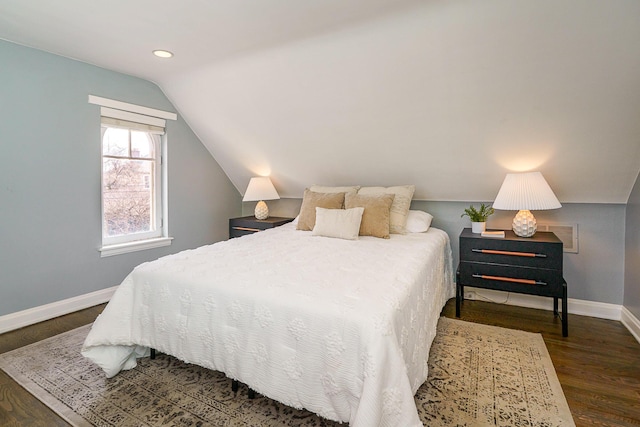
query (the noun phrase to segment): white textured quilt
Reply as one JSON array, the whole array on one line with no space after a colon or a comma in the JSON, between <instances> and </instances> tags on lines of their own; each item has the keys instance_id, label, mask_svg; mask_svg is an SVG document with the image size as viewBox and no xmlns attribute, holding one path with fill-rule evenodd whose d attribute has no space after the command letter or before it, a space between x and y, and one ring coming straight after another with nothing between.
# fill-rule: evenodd
<instances>
[{"instance_id":1,"label":"white textured quilt","mask_svg":"<svg viewBox=\"0 0 640 427\"><path fill-rule=\"evenodd\" d=\"M314 236L289 225L168 256L138 266L122 283L86 338L82 353L103 368L109 377L135 366L135 358L148 354L148 346L186 361L223 372L264 395L297 408L303 407L329 419L349 422L352 427L383 426L421 426L413 396L427 377L427 359L441 309L454 294L450 244L446 232L432 228L426 233L394 235L389 239L366 237L353 241Z\"/></svg>"}]
</instances>

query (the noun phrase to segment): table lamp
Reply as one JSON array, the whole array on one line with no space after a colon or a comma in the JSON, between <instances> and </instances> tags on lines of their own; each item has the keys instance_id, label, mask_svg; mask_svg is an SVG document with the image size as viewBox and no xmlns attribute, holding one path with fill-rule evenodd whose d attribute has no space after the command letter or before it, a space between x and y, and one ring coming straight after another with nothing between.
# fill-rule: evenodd
<instances>
[{"instance_id":1,"label":"table lamp","mask_svg":"<svg viewBox=\"0 0 640 427\"><path fill-rule=\"evenodd\" d=\"M243 201L258 201L254 212L256 219L263 220L269 218L269 212L268 207L264 200L274 200L280 198L269 177L252 177L243 198Z\"/></svg>"},{"instance_id":2,"label":"table lamp","mask_svg":"<svg viewBox=\"0 0 640 427\"><path fill-rule=\"evenodd\" d=\"M535 233L537 229L537 224L533 215L529 210L544 210L561 208L561 204L540 172L528 172L524 173L511 173L507 174L492 206L496 209L503 210L519 210L514 218L512 224L512 229L517 236L524 237L532 237Z\"/></svg>"}]
</instances>

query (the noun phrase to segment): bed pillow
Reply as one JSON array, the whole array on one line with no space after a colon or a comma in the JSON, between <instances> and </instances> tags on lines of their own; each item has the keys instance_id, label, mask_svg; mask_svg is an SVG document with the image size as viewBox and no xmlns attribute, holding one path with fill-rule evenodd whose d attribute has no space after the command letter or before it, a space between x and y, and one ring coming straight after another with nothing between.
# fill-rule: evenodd
<instances>
[{"instance_id":1,"label":"bed pillow","mask_svg":"<svg viewBox=\"0 0 640 427\"><path fill-rule=\"evenodd\" d=\"M363 207L364 209L360 226L359 235L364 236L371 236L388 239L390 232L390 209L395 196L394 194L384 194L376 196L366 196L353 193L345 193L345 208L348 209L358 207Z\"/></svg>"},{"instance_id":2,"label":"bed pillow","mask_svg":"<svg viewBox=\"0 0 640 427\"><path fill-rule=\"evenodd\" d=\"M306 188L304 194L298 221L296 228L300 230L310 231L314 229L316 218L316 207L319 207L329 209L342 209L344 202L344 197L345 193L320 193L314 192Z\"/></svg>"},{"instance_id":3,"label":"bed pillow","mask_svg":"<svg viewBox=\"0 0 640 427\"><path fill-rule=\"evenodd\" d=\"M391 208L390 217L390 233L395 234L406 234L406 224L411 202L415 189L415 185L407 185L405 186L383 187L363 187L358 190L358 195L370 195L393 194L395 195Z\"/></svg>"},{"instance_id":4,"label":"bed pillow","mask_svg":"<svg viewBox=\"0 0 640 427\"><path fill-rule=\"evenodd\" d=\"M342 192L345 193L352 192L356 192L362 187L358 186L324 186L314 185L308 188L313 192L324 193L338 193Z\"/></svg>"},{"instance_id":5,"label":"bed pillow","mask_svg":"<svg viewBox=\"0 0 640 427\"><path fill-rule=\"evenodd\" d=\"M432 215L426 212L417 210L410 210L407 218L406 229L408 233L420 233L428 231L430 227L433 217Z\"/></svg>"},{"instance_id":6,"label":"bed pillow","mask_svg":"<svg viewBox=\"0 0 640 427\"><path fill-rule=\"evenodd\" d=\"M348 209L327 209L316 206L316 221L312 233L315 236L320 236L354 240L358 239L360 225L365 208L359 207Z\"/></svg>"}]
</instances>

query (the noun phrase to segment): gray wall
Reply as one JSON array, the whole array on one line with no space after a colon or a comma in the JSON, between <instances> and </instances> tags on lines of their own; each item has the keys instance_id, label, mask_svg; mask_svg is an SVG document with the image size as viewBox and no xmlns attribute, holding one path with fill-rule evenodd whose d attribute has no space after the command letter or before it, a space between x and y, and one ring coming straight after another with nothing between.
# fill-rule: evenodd
<instances>
[{"instance_id":1,"label":"gray wall","mask_svg":"<svg viewBox=\"0 0 640 427\"><path fill-rule=\"evenodd\" d=\"M578 224L579 246L579 253L564 253L564 272L568 285L569 298L622 305L623 301L625 276L624 277L625 205L617 204L565 204L561 209L555 210L533 212L539 223ZM412 208L427 211L434 216L433 226L445 230L450 236L454 258L454 269L458 261L458 237L463 227L471 227L468 218L459 217L470 203L464 202L412 201ZM283 199L269 202L271 216L297 216L301 203L301 199ZM499 229L510 229L512 219L516 212L508 211L498 211L489 218L487 227ZM640 190L636 187L636 218L635 223L636 255L638 248L638 220L637 207ZM252 215L255 203L244 202L243 207L243 215ZM640 300L640 287L636 279L636 305ZM638 277L638 267L636 262L636 277Z\"/></svg>"},{"instance_id":2,"label":"gray wall","mask_svg":"<svg viewBox=\"0 0 640 427\"><path fill-rule=\"evenodd\" d=\"M640 174L636 181L628 202L626 209L625 261L625 274L624 279L625 283L624 294L624 305L636 318L640 319Z\"/></svg>"},{"instance_id":3,"label":"gray wall","mask_svg":"<svg viewBox=\"0 0 640 427\"><path fill-rule=\"evenodd\" d=\"M156 85L147 81L0 40L0 315L7 314L118 285L135 265L171 253L226 239L228 219L241 213L241 197L220 167L182 119L168 122L169 234L174 238L172 246L103 258L97 249L101 242L100 205L100 107L87 103L90 94L168 111L175 111L171 103Z\"/></svg>"}]
</instances>

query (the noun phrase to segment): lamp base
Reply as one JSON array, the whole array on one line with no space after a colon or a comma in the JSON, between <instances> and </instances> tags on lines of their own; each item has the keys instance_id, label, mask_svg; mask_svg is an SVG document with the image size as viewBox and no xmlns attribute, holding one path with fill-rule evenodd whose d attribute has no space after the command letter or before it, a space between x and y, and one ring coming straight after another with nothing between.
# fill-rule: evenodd
<instances>
[{"instance_id":1,"label":"lamp base","mask_svg":"<svg viewBox=\"0 0 640 427\"><path fill-rule=\"evenodd\" d=\"M537 224L536 220L533 215L529 210L520 210L516 215L513 220L512 224L512 228L514 232L517 236L524 237L532 237L536 232L537 228Z\"/></svg>"},{"instance_id":2,"label":"lamp base","mask_svg":"<svg viewBox=\"0 0 640 427\"><path fill-rule=\"evenodd\" d=\"M269 210L267 205L264 201L260 200L256 205L254 212L256 219L260 220L264 220L268 218L269 216Z\"/></svg>"}]
</instances>

